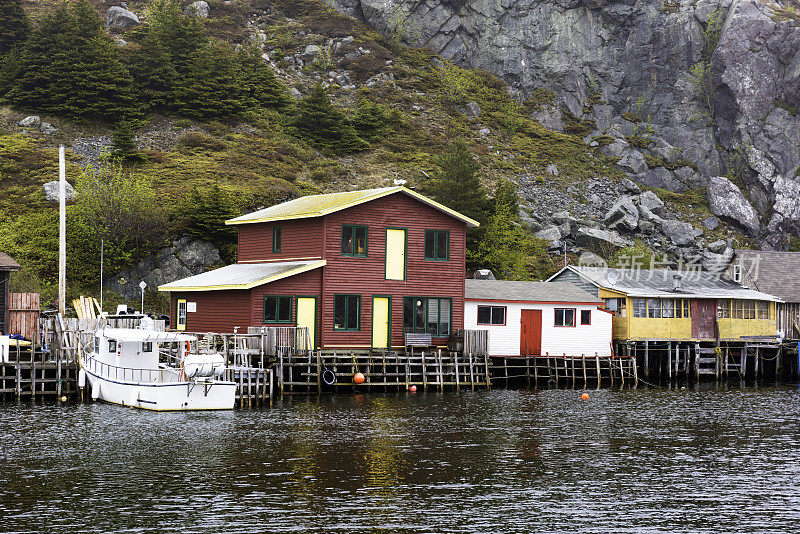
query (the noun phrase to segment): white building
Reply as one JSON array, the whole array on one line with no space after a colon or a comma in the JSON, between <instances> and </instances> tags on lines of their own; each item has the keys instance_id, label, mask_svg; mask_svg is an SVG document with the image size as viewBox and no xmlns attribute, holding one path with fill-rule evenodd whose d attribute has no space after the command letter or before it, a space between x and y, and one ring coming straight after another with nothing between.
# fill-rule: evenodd
<instances>
[{"instance_id":1,"label":"white building","mask_svg":"<svg viewBox=\"0 0 800 534\"><path fill-rule=\"evenodd\" d=\"M533 282L486 280L466 280L465 297L465 329L489 330L489 354L494 356L544 355L591 356L609 356L611 352L612 330L612 314L599 308L603 303L596 297L570 283L562 282Z\"/></svg>"}]
</instances>

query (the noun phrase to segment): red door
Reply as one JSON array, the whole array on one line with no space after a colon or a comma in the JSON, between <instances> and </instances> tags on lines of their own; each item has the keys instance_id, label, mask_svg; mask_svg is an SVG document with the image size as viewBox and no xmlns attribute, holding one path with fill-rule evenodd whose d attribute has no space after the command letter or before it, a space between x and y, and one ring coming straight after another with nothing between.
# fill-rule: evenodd
<instances>
[{"instance_id":1,"label":"red door","mask_svg":"<svg viewBox=\"0 0 800 534\"><path fill-rule=\"evenodd\" d=\"M521 310L521 328L520 351L520 355L541 355L542 321L542 310Z\"/></svg>"},{"instance_id":2,"label":"red door","mask_svg":"<svg viewBox=\"0 0 800 534\"><path fill-rule=\"evenodd\" d=\"M716 338L716 329L717 301L714 299L694 299L692 302L691 314L692 330L692 337L698 339L707 339Z\"/></svg>"}]
</instances>

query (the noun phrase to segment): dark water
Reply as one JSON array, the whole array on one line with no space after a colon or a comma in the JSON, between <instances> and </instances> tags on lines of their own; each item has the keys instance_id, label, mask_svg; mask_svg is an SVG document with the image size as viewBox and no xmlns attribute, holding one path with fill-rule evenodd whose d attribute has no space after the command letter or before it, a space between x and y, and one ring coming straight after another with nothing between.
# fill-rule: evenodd
<instances>
[{"instance_id":1,"label":"dark water","mask_svg":"<svg viewBox=\"0 0 800 534\"><path fill-rule=\"evenodd\" d=\"M105 405L0 405L0 532L385 532L800 532L800 393L796 386L771 389L738 389L591 391L589 401L579 400L579 392L566 390L353 395L285 400L266 410L219 413L155 414Z\"/></svg>"}]
</instances>

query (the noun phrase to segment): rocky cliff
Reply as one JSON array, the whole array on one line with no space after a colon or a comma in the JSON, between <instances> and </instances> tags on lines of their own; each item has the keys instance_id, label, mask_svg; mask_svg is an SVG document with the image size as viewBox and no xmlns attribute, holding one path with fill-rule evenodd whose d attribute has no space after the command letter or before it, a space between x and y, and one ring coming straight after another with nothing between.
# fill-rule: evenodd
<instances>
[{"instance_id":1,"label":"rocky cliff","mask_svg":"<svg viewBox=\"0 0 800 534\"><path fill-rule=\"evenodd\" d=\"M783 248L791 235L800 235L800 132L797 115L800 93L800 5L796 0L645 0L333 0L337 8L408 44L425 47L460 64L483 68L503 79L524 96L541 87L557 93L557 105L534 116L548 128L559 129L565 117L594 122L594 131L585 139L588 144L601 142L604 154L621 159L618 164L636 183L678 191L708 187L710 178L726 174L733 186L721 189L732 196L716 214L729 221L747 220L742 228L767 248Z\"/></svg>"}]
</instances>

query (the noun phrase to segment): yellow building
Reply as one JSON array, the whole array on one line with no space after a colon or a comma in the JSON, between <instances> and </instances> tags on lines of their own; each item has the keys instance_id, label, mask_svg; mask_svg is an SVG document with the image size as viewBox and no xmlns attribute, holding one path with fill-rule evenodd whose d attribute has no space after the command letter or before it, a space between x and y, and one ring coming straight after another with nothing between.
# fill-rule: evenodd
<instances>
[{"instance_id":1,"label":"yellow building","mask_svg":"<svg viewBox=\"0 0 800 534\"><path fill-rule=\"evenodd\" d=\"M614 313L612 336L614 340L671 340L690 341L723 340L732 341L758 337L773 338L777 336L776 321L776 303L781 300L772 295L749 289L711 273L700 271L678 271L663 269L615 269L594 267L568 266L551 277L548 281L568 281L605 301L605 308Z\"/></svg>"}]
</instances>

